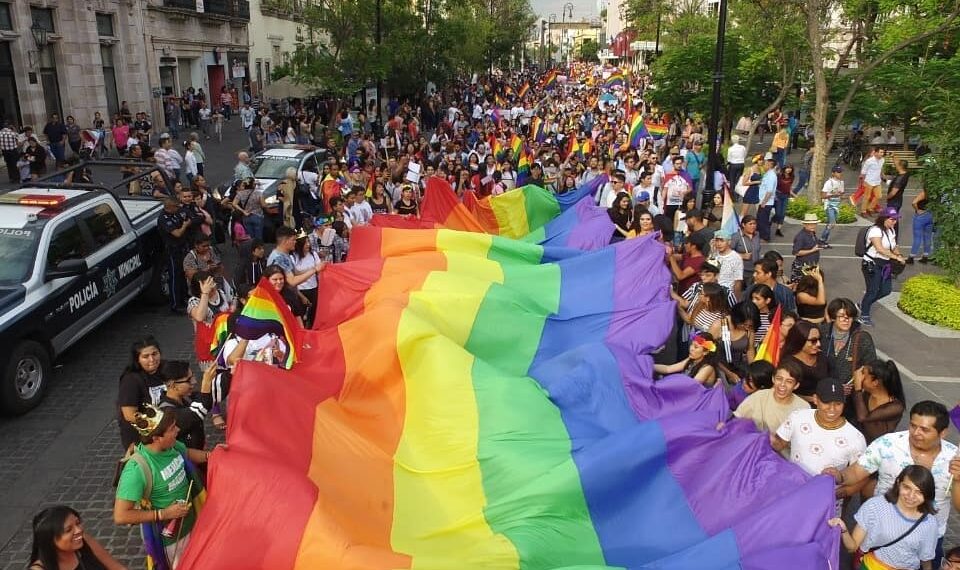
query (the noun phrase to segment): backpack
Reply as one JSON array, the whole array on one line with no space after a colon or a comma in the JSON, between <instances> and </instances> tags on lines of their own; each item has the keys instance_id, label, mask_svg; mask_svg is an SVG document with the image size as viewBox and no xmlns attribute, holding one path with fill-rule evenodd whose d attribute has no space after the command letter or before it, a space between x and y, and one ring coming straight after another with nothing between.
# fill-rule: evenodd
<instances>
[{"instance_id":1,"label":"backpack","mask_svg":"<svg viewBox=\"0 0 960 570\"><path fill-rule=\"evenodd\" d=\"M854 255L861 258L867 254L868 247L867 242L867 233L872 226L873 225L863 227L858 231L854 247Z\"/></svg>"}]
</instances>

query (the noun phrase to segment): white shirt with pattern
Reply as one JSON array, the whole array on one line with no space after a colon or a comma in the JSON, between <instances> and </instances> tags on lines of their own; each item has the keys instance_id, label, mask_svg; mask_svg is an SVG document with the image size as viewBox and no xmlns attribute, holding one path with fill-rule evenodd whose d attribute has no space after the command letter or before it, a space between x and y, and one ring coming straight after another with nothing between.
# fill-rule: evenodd
<instances>
[{"instance_id":1,"label":"white shirt with pattern","mask_svg":"<svg viewBox=\"0 0 960 570\"><path fill-rule=\"evenodd\" d=\"M875 496L880 496L891 488L896 478L905 467L915 464L910 448L909 431L901 431L884 435L874 440L859 459L858 464L869 473L879 473ZM941 439L941 450L933 462L931 471L935 482L935 506L938 510L936 516L939 526L939 536L944 536L951 507L949 462L958 454L957 445Z\"/></svg>"}]
</instances>

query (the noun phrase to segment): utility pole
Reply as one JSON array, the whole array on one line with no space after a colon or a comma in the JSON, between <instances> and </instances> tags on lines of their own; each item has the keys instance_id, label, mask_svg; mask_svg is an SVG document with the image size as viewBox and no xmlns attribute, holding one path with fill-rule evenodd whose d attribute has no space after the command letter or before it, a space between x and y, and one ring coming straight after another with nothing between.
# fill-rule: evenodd
<instances>
[{"instance_id":1,"label":"utility pole","mask_svg":"<svg viewBox=\"0 0 960 570\"><path fill-rule=\"evenodd\" d=\"M723 61L727 12L727 0L720 0L713 80L712 105L708 128L708 139L707 143L708 155L708 164L705 194L711 196L715 193L714 182L714 175L718 162L718 129L721 99L721 87L723 76Z\"/></svg>"},{"instance_id":2,"label":"utility pole","mask_svg":"<svg viewBox=\"0 0 960 570\"><path fill-rule=\"evenodd\" d=\"M382 0L376 0L376 15L375 38L379 54L382 41L382 17L381 8ZM382 96L382 78L378 75L376 87L376 98L377 96L376 109L377 115L376 120L378 128L382 129L382 108L381 104Z\"/></svg>"}]
</instances>

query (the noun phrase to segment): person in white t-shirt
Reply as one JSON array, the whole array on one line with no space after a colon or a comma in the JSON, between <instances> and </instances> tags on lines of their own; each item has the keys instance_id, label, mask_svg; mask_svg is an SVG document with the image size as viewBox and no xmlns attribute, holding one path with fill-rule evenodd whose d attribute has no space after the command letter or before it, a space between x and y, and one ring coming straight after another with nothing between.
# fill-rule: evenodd
<instances>
[{"instance_id":1,"label":"person in white t-shirt","mask_svg":"<svg viewBox=\"0 0 960 570\"><path fill-rule=\"evenodd\" d=\"M771 437L771 446L779 452L790 446L790 460L812 475L818 475L828 468L841 470L855 463L867 448L863 434L844 418L843 411L845 397L842 383L836 378L821 378L817 385L814 397L815 409L798 410L791 413ZM837 502L838 514L842 504L841 500Z\"/></svg>"},{"instance_id":2,"label":"person in white t-shirt","mask_svg":"<svg viewBox=\"0 0 960 570\"><path fill-rule=\"evenodd\" d=\"M740 136L734 133L731 137L731 145L727 150L728 176L728 180L735 181L739 180L743 173L747 150L745 146L740 143Z\"/></svg>"},{"instance_id":3,"label":"person in white t-shirt","mask_svg":"<svg viewBox=\"0 0 960 570\"><path fill-rule=\"evenodd\" d=\"M731 291L739 299L742 293L743 273L743 261L739 254L730 247L731 234L723 230L717 230L714 234L713 247L720 269L718 283Z\"/></svg>"},{"instance_id":4,"label":"person in white t-shirt","mask_svg":"<svg viewBox=\"0 0 960 570\"><path fill-rule=\"evenodd\" d=\"M882 178L885 150L879 147L874 147L869 158L864 161L860 173L860 179L863 185L863 190L860 215L866 217L877 211L878 211L881 192ZM856 194L851 200L855 207L858 203Z\"/></svg>"},{"instance_id":5,"label":"person in white t-shirt","mask_svg":"<svg viewBox=\"0 0 960 570\"><path fill-rule=\"evenodd\" d=\"M865 284L865 292L861 302L861 312L860 323L867 326L872 326L873 322L870 313L872 304L890 294L892 287L892 280L893 276L891 260L904 264L906 260L901 254L897 244L895 227L900 215L896 208L891 207L885 209L878 217L875 223L866 233L866 239L868 246L866 253L862 259L861 268Z\"/></svg>"}]
</instances>

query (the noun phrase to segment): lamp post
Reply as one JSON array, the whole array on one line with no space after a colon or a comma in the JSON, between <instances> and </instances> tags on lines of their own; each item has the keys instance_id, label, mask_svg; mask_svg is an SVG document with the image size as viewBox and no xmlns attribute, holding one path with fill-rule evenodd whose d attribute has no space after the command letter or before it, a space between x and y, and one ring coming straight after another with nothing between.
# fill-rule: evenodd
<instances>
[{"instance_id":1,"label":"lamp post","mask_svg":"<svg viewBox=\"0 0 960 570\"><path fill-rule=\"evenodd\" d=\"M553 64L552 47L552 37L554 29L553 29L557 19L556 14L550 14L549 19L550 24L548 34L548 60L551 68Z\"/></svg>"},{"instance_id":2,"label":"lamp post","mask_svg":"<svg viewBox=\"0 0 960 570\"><path fill-rule=\"evenodd\" d=\"M377 128L382 131L382 108L381 104L382 98L382 80L378 74L376 86L376 114L377 112L376 120ZM380 48L382 40L382 31L381 27L382 23L382 15L381 10L382 4L382 0L376 0L376 26L375 31L377 47Z\"/></svg>"},{"instance_id":3,"label":"lamp post","mask_svg":"<svg viewBox=\"0 0 960 570\"><path fill-rule=\"evenodd\" d=\"M561 32L562 36L560 40L560 61L563 62L564 46L568 34L565 25L565 21L568 14L572 22L574 5L570 2L563 4L561 20Z\"/></svg>"},{"instance_id":4,"label":"lamp post","mask_svg":"<svg viewBox=\"0 0 960 570\"><path fill-rule=\"evenodd\" d=\"M541 70L546 67L546 58L545 54L547 21L545 20L541 20L541 24L540 45L539 44L540 52L539 63Z\"/></svg>"},{"instance_id":5,"label":"lamp post","mask_svg":"<svg viewBox=\"0 0 960 570\"><path fill-rule=\"evenodd\" d=\"M723 62L727 8L727 0L720 0L713 80L712 106L708 129L707 149L708 153L708 163L705 194L712 196L715 192L714 181L714 175L718 162L718 131L721 97L721 87L723 76Z\"/></svg>"}]
</instances>

